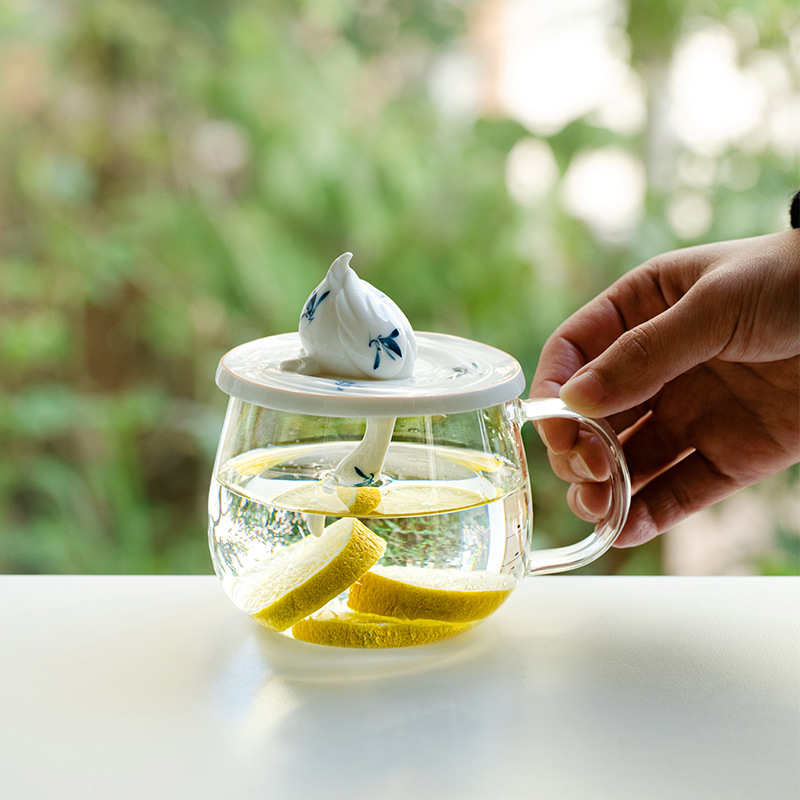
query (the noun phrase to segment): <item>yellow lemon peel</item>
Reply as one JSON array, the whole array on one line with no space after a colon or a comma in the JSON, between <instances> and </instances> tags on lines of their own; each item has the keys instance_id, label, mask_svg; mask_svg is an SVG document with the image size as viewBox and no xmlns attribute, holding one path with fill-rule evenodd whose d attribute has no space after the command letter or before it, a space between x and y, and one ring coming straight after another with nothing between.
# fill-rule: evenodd
<instances>
[{"instance_id":1,"label":"yellow lemon peel","mask_svg":"<svg viewBox=\"0 0 800 800\"><path fill-rule=\"evenodd\" d=\"M343 518L326 527L320 537L307 537L282 549L260 566L258 570L243 576L233 588L233 600L260 623L276 631L282 631L320 608L347 589L383 555L387 543L355 518Z\"/></svg>"},{"instance_id":2,"label":"yellow lemon peel","mask_svg":"<svg viewBox=\"0 0 800 800\"><path fill-rule=\"evenodd\" d=\"M433 620L401 620L389 617L352 611L335 612L324 610L295 624L291 630L295 639L315 644L354 648L397 648L432 643L470 630L471 625Z\"/></svg>"},{"instance_id":3,"label":"yellow lemon peel","mask_svg":"<svg viewBox=\"0 0 800 800\"><path fill-rule=\"evenodd\" d=\"M357 517L367 515L371 513L378 507L381 502L382 498L380 491L377 487L368 487L337 487L337 493L352 515Z\"/></svg>"},{"instance_id":4,"label":"yellow lemon peel","mask_svg":"<svg viewBox=\"0 0 800 800\"><path fill-rule=\"evenodd\" d=\"M516 579L509 575L480 571L466 572L459 570L395 566L389 567L375 566L350 587L347 606L356 611L410 620L425 619L464 623L483 619L497 609L507 598L516 585Z\"/></svg>"}]
</instances>

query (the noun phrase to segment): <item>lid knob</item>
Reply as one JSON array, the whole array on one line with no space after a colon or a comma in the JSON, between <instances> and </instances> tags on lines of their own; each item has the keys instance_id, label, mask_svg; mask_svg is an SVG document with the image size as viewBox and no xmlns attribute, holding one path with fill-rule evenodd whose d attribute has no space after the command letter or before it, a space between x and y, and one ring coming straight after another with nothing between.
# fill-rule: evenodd
<instances>
[{"instance_id":1,"label":"lid knob","mask_svg":"<svg viewBox=\"0 0 800 800\"><path fill-rule=\"evenodd\" d=\"M281 369L309 375L324 375L340 378L398 379L412 376L417 353L417 342L411 325L399 307L388 296L357 276L349 264L353 254L347 252L333 262L324 279L307 299L300 317L299 333L304 352L300 358L282 362Z\"/></svg>"}]
</instances>

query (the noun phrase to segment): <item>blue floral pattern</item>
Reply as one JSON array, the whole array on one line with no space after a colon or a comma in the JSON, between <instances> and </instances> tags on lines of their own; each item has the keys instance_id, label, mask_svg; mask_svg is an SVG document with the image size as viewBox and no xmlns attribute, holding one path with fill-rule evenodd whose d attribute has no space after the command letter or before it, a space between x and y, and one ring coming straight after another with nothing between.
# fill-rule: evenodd
<instances>
[{"instance_id":1,"label":"blue floral pattern","mask_svg":"<svg viewBox=\"0 0 800 800\"><path fill-rule=\"evenodd\" d=\"M375 357L373 364L373 370L377 370L380 366L381 354L383 352L392 360L396 360L395 355L401 358L403 357L402 351L395 339L400 335L399 331L396 327L388 336L378 336L369 340L368 347L375 346L376 350Z\"/></svg>"},{"instance_id":2,"label":"blue floral pattern","mask_svg":"<svg viewBox=\"0 0 800 800\"><path fill-rule=\"evenodd\" d=\"M330 293L329 291L325 291L318 299L315 291L310 297L307 302L304 310L300 318L306 318L309 323L313 322L315 313L321 303Z\"/></svg>"},{"instance_id":3,"label":"blue floral pattern","mask_svg":"<svg viewBox=\"0 0 800 800\"><path fill-rule=\"evenodd\" d=\"M362 478L361 482L354 484L355 487L363 487L372 485L375 481L374 473L367 474L357 467L354 467L354 470L358 476Z\"/></svg>"}]
</instances>

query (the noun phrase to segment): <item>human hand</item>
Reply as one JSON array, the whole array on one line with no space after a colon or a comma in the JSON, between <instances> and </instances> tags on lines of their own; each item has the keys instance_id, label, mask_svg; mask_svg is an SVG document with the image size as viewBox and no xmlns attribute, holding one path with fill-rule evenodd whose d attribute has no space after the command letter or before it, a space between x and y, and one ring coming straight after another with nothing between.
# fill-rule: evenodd
<instances>
[{"instance_id":1,"label":"human hand","mask_svg":"<svg viewBox=\"0 0 800 800\"><path fill-rule=\"evenodd\" d=\"M591 418L606 417L620 438L631 474L633 496L629 517L615 545L631 546L643 543L677 524L683 518L800 461L800 229L782 233L684 249L660 255L631 271L564 322L545 343L531 387L531 397L561 397L567 406ZM571 483L567 501L580 518L595 521L605 516L609 501L609 469L598 442L572 422L553 420L538 424L556 474Z\"/></svg>"}]
</instances>

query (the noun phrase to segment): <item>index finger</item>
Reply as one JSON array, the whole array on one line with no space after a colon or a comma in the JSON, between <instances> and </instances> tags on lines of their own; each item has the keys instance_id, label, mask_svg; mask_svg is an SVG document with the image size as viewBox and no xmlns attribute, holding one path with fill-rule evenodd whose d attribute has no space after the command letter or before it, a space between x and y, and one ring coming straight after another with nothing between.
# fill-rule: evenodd
<instances>
[{"instance_id":1,"label":"index finger","mask_svg":"<svg viewBox=\"0 0 800 800\"><path fill-rule=\"evenodd\" d=\"M531 384L530 397L535 398L558 397L562 387L576 371L605 351L624 331L624 322L610 298L604 293L579 310L558 327L545 343ZM555 453L563 453L573 448L578 434L578 424L567 420L554 419L537 423L537 429L547 448Z\"/></svg>"}]
</instances>

